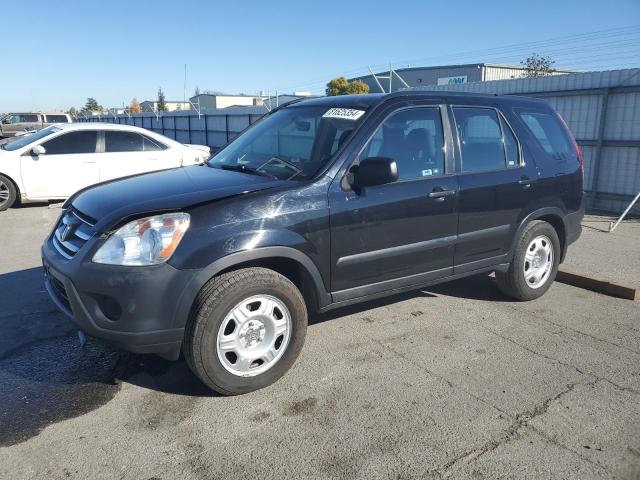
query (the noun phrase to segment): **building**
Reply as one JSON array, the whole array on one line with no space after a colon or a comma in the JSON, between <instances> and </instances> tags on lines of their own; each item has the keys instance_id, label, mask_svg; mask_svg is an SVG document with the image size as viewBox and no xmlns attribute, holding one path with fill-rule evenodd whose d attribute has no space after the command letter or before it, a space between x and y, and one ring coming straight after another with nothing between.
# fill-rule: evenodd
<instances>
[{"instance_id":1,"label":"building","mask_svg":"<svg viewBox=\"0 0 640 480\"><path fill-rule=\"evenodd\" d=\"M527 70L523 66L517 66L479 63L475 64L467 64L444 66L402 68L394 70L395 75L391 75L391 80L388 71L365 76L350 79L350 81L357 80L362 81L368 85L371 93L395 91L408 87L418 87L432 85L455 85L476 82L522 78ZM555 74L574 73L566 70L557 70Z\"/></svg>"},{"instance_id":2,"label":"building","mask_svg":"<svg viewBox=\"0 0 640 480\"><path fill-rule=\"evenodd\" d=\"M201 111L220 109L235 106L257 106L262 105L262 101L263 97L240 94L236 95L231 94L201 93L201 94L191 97L190 100L193 104L198 105Z\"/></svg>"},{"instance_id":3,"label":"building","mask_svg":"<svg viewBox=\"0 0 640 480\"><path fill-rule=\"evenodd\" d=\"M173 112L171 111L190 110L192 108L189 102L181 101L165 101L166 107L166 111ZM141 108L143 112L157 112L158 100L152 101L144 101L140 103Z\"/></svg>"}]
</instances>

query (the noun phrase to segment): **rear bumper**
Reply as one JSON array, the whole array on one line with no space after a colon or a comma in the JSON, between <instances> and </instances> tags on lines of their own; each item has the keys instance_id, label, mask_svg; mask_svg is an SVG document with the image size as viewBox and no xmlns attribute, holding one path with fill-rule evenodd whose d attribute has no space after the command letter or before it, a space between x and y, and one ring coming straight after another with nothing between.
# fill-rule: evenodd
<instances>
[{"instance_id":1,"label":"rear bumper","mask_svg":"<svg viewBox=\"0 0 640 480\"><path fill-rule=\"evenodd\" d=\"M561 261L562 262L566 256L568 246L578 240L582 232L582 222L585 212L585 203L583 198L581 206L578 210L567 214L564 221L566 230L565 237L566 242Z\"/></svg>"},{"instance_id":2,"label":"rear bumper","mask_svg":"<svg viewBox=\"0 0 640 480\"><path fill-rule=\"evenodd\" d=\"M178 318L177 306L180 302L180 296L194 274L189 271L182 271L165 264L152 267L124 267L94 264L78 258L64 259L53 249L48 239L42 247L42 259L45 272L45 287L56 306L72 320L87 335L105 340L122 349L138 353L155 353L171 359L178 357L182 343L186 318Z\"/></svg>"}]
</instances>

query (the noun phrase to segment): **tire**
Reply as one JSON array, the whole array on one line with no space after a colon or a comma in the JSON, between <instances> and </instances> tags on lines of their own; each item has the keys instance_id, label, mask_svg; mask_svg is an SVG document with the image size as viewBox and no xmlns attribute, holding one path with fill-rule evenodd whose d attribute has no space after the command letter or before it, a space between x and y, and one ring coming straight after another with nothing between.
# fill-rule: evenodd
<instances>
[{"instance_id":1,"label":"tire","mask_svg":"<svg viewBox=\"0 0 640 480\"><path fill-rule=\"evenodd\" d=\"M223 274L210 280L202 289L194 302L185 332L183 350L186 361L196 376L211 389L223 395L234 395L246 393L263 388L275 382L287 372L296 360L304 343L308 321L306 304L300 292L290 280L274 271L264 268L247 268Z\"/></svg>"},{"instance_id":2,"label":"tire","mask_svg":"<svg viewBox=\"0 0 640 480\"><path fill-rule=\"evenodd\" d=\"M17 191L15 186L11 180L3 175L0 175L0 211L5 211L16 203L17 195Z\"/></svg>"},{"instance_id":3,"label":"tire","mask_svg":"<svg viewBox=\"0 0 640 480\"><path fill-rule=\"evenodd\" d=\"M540 297L548 290L555 279L557 273L561 251L558 235L552 225L543 221L532 221L525 228L517 244L513 259L508 270L504 272L496 272L497 285L500 291L506 295L515 299L525 301L532 300ZM545 251L545 244L548 244L549 252Z\"/></svg>"}]
</instances>

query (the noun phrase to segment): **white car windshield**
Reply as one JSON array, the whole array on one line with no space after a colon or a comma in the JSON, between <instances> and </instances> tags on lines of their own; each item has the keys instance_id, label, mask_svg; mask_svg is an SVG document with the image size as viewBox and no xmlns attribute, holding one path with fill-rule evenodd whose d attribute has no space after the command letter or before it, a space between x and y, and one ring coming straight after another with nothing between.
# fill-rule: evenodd
<instances>
[{"instance_id":1,"label":"white car windshield","mask_svg":"<svg viewBox=\"0 0 640 480\"><path fill-rule=\"evenodd\" d=\"M216 154L208 163L210 167L272 177L283 180L305 180L311 178L331 159L361 121L365 111L361 109L324 107L298 105L283 108L266 117L229 145Z\"/></svg>"},{"instance_id":2,"label":"white car windshield","mask_svg":"<svg viewBox=\"0 0 640 480\"><path fill-rule=\"evenodd\" d=\"M51 126L30 134L18 137L14 140L0 147L1 148L7 151L12 151L17 150L52 134L61 130L59 127Z\"/></svg>"}]
</instances>

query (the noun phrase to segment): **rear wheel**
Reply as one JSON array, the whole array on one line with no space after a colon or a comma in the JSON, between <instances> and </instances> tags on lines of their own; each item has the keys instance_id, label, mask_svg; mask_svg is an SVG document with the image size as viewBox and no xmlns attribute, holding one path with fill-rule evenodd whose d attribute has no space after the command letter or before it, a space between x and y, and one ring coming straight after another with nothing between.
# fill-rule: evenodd
<instances>
[{"instance_id":1,"label":"rear wheel","mask_svg":"<svg viewBox=\"0 0 640 480\"><path fill-rule=\"evenodd\" d=\"M530 300L541 297L549 288L555 279L559 263L560 245L556 231L549 223L542 221L534 221L527 225L517 245L513 260L507 272L496 272L497 285L504 294L519 300Z\"/></svg>"},{"instance_id":2,"label":"rear wheel","mask_svg":"<svg viewBox=\"0 0 640 480\"><path fill-rule=\"evenodd\" d=\"M261 268L247 268L224 274L209 281L202 290L195 301L185 335L184 354L189 365L196 375L210 388L225 395L242 394L265 387L277 381L294 363L303 345L307 326L307 309L303 298L296 286L285 277L272 270Z\"/></svg>"},{"instance_id":3,"label":"rear wheel","mask_svg":"<svg viewBox=\"0 0 640 480\"><path fill-rule=\"evenodd\" d=\"M6 210L10 207L13 206L16 201L17 195L17 191L12 181L8 178L3 175L0 175L0 211Z\"/></svg>"}]
</instances>

